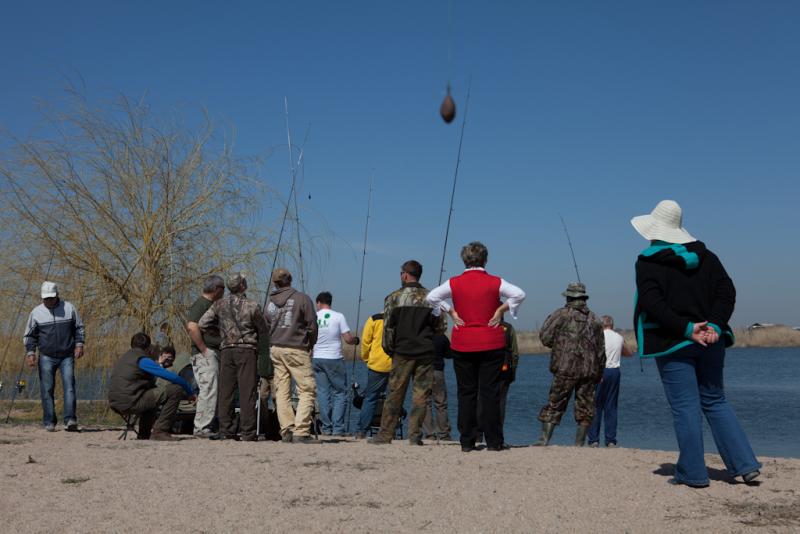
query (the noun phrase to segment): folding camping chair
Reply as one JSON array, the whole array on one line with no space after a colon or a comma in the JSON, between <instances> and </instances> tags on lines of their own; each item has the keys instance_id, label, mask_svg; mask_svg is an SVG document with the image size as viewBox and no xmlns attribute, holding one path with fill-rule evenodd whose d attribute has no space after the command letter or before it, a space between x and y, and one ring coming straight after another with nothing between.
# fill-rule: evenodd
<instances>
[{"instance_id":1,"label":"folding camping chair","mask_svg":"<svg viewBox=\"0 0 800 534\"><path fill-rule=\"evenodd\" d=\"M132 432L138 437L138 433L136 429L137 424L139 419L139 414L124 414L116 410L111 409L116 413L122 418L125 423L125 428L118 438L118 440L126 440L127 438L128 432Z\"/></svg>"}]
</instances>

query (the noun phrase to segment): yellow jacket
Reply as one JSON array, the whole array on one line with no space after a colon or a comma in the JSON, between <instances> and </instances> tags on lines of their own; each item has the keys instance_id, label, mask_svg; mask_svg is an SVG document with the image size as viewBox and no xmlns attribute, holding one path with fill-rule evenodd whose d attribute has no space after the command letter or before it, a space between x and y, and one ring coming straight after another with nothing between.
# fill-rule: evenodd
<instances>
[{"instance_id":1,"label":"yellow jacket","mask_svg":"<svg viewBox=\"0 0 800 534\"><path fill-rule=\"evenodd\" d=\"M367 364L368 368L376 372L386 373L390 371L392 366L392 360L384 351L382 347L383 327L384 325L383 314L379 313L368 318L364 326L361 338L361 357Z\"/></svg>"}]
</instances>

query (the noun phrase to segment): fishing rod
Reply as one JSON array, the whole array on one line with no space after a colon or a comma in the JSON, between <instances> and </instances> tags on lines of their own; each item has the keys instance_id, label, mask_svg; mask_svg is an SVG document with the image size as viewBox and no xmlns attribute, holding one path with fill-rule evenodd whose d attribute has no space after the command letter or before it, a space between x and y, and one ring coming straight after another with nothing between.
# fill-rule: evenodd
<instances>
[{"instance_id":1,"label":"fishing rod","mask_svg":"<svg viewBox=\"0 0 800 534\"><path fill-rule=\"evenodd\" d=\"M362 256L359 288L357 306L357 310L356 329L360 328L360 318L363 290L363 285L365 269L366 251L368 239L368 232L371 209L372 188L374 177L374 171L370 177L368 184L368 198L362 252ZM352 369L351 373L353 377L352 391L354 398L358 391L358 384L355 379L356 355L357 345L355 345L353 350ZM352 401L348 405L348 416L346 420L347 431L349 432L349 427L350 419L349 414L351 409Z\"/></svg>"},{"instance_id":2,"label":"fishing rod","mask_svg":"<svg viewBox=\"0 0 800 534\"><path fill-rule=\"evenodd\" d=\"M18 393L21 393L24 388L24 384L21 380L27 358L27 354L23 357L15 382L11 400L4 423L9 423L11 413ZM52 249L45 276L46 281L49 277L55 253L55 248ZM24 299L21 299L19 309L12 330L15 329L24 303ZM32 277L30 275L26 292L29 290ZM8 349L9 343L6 348L6 352ZM5 364L5 357L3 362Z\"/></svg>"},{"instance_id":3,"label":"fishing rod","mask_svg":"<svg viewBox=\"0 0 800 534\"><path fill-rule=\"evenodd\" d=\"M581 281L575 256L573 247L567 227L564 218L559 214L560 219L567 239L572 258L575 271L576 272L577 280L580 284Z\"/></svg>"},{"instance_id":4,"label":"fishing rod","mask_svg":"<svg viewBox=\"0 0 800 534\"><path fill-rule=\"evenodd\" d=\"M458 174L461 158L464 134L466 125L471 88L471 76L470 78L467 93L458 149L452 188L445 236L442 257L438 281L438 285L441 285L448 242L454 203L454 197L456 190Z\"/></svg>"},{"instance_id":5,"label":"fishing rod","mask_svg":"<svg viewBox=\"0 0 800 534\"><path fill-rule=\"evenodd\" d=\"M291 182L289 196L287 199L274 255L264 299L263 309L266 310L268 304L270 291L272 284L272 275L275 270L285 228L290 209L292 205L292 198L295 194L296 190L296 173L292 153L291 135L289 127L288 98L285 96L285 112L287 132L287 136L289 147L289 167ZM302 146L297 165L301 165L304 155L304 146Z\"/></svg>"}]
</instances>

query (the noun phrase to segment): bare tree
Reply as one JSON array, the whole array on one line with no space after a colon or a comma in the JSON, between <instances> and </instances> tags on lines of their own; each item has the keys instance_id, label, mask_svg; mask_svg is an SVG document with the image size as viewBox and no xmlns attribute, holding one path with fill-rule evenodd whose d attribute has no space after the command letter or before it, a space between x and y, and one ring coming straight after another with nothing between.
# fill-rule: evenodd
<instances>
[{"instance_id":1,"label":"bare tree","mask_svg":"<svg viewBox=\"0 0 800 534\"><path fill-rule=\"evenodd\" d=\"M44 262L53 257L53 271L79 289L84 314L96 318L99 327L111 331L123 325L152 331L162 320L178 321L187 303L198 290L198 281L212 273L221 273L240 268L256 271L267 257L267 232L257 230L256 216L265 188L249 176L245 161L233 156L230 142L220 135L208 115L203 114L197 126L190 127L178 117L160 118L143 102L120 97L104 107L92 107L81 94L71 93L68 111L45 113L54 134L48 140L24 141L15 139L7 158L0 161L0 176L3 180L2 214L7 242L21 244L17 265L5 261L2 279L19 278L29 262Z\"/></svg>"}]
</instances>

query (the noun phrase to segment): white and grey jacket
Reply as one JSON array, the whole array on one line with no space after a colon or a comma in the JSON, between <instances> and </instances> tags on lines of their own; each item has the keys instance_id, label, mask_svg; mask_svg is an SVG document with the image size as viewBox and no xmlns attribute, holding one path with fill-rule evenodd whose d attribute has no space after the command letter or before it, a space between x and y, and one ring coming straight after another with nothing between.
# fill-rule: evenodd
<instances>
[{"instance_id":1,"label":"white and grey jacket","mask_svg":"<svg viewBox=\"0 0 800 534\"><path fill-rule=\"evenodd\" d=\"M34 354L38 347L40 355L61 358L73 356L75 347L84 345L84 325L76 309L70 302L59 300L57 306L51 309L42 304L34 308L29 315L23 340L27 354Z\"/></svg>"}]
</instances>

